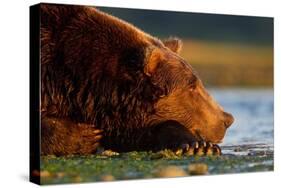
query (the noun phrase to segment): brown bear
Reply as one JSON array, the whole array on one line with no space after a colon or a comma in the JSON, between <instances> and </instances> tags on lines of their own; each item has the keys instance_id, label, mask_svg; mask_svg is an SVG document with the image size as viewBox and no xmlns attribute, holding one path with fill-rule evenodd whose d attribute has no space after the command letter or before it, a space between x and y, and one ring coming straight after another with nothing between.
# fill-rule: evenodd
<instances>
[{"instance_id":1,"label":"brown bear","mask_svg":"<svg viewBox=\"0 0 281 188\"><path fill-rule=\"evenodd\" d=\"M108 14L102 12L93 7L49 4L40 4L41 79L41 155L47 155L88 154L95 153L98 146L120 152L149 150L156 151L166 148L173 149L182 148L184 152L195 154L200 152L207 153L219 153L219 147L215 144L221 142L227 129L233 122L233 116L222 109L207 92L198 76L189 64L178 55L182 45L181 40L174 38L164 41L151 36L130 24Z\"/></svg>"}]
</instances>

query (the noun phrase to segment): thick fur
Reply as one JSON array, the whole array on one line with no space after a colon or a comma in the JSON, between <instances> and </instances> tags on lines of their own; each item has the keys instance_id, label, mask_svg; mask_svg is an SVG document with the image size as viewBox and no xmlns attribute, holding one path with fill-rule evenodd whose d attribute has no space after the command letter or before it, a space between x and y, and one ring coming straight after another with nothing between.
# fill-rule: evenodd
<instances>
[{"instance_id":1,"label":"thick fur","mask_svg":"<svg viewBox=\"0 0 281 188\"><path fill-rule=\"evenodd\" d=\"M190 66L186 65L181 58L176 55L181 46L181 42L177 39L172 42L168 41L162 42L138 29L130 24L90 7L41 4L41 102L42 124L42 154L55 154L59 155L72 154L86 154L95 152L98 145L118 151L145 150L173 147L187 141L192 141L196 139L196 134L189 130L190 125L186 126L174 120L170 121L169 117L159 119L160 116L153 116L160 110L156 110L157 103L162 96L166 96L180 86L189 87L189 83L197 78ZM182 113L171 108L177 114L186 114L184 107ZM192 100L187 93L182 99ZM165 105L159 105L161 112L166 109ZM174 62L174 66L169 63L163 64L163 62ZM224 135L225 128L223 128L220 135ZM176 104L172 99L167 101ZM164 124L167 119L169 125ZM170 71L178 68L175 72ZM214 112L218 111L216 106ZM186 118L184 115L179 118Z\"/></svg>"},{"instance_id":2,"label":"thick fur","mask_svg":"<svg viewBox=\"0 0 281 188\"><path fill-rule=\"evenodd\" d=\"M145 130L144 120L147 114L153 112L153 105L155 101L161 93L161 89L153 85L148 77L144 73L145 48L153 43L161 43L157 40L130 25L116 18L114 18L93 8L74 6L46 5L41 5L41 37L42 51L41 55L42 103L41 110L45 113L45 117L51 117L66 118L72 121L93 124L98 128L104 130L105 145L109 147L124 145L128 148L118 148L126 151L139 145L138 141Z\"/></svg>"}]
</instances>

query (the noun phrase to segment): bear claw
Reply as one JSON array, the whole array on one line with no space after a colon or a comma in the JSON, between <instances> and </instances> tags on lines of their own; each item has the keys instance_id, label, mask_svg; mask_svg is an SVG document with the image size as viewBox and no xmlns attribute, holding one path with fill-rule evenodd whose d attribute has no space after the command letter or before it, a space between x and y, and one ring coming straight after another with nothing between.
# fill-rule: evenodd
<instances>
[{"instance_id":1,"label":"bear claw","mask_svg":"<svg viewBox=\"0 0 281 188\"><path fill-rule=\"evenodd\" d=\"M190 156L195 156L193 155L202 156L208 155L206 156L215 155L221 155L221 151L220 147L216 144L213 144L209 142L201 141L199 142L193 142L188 144L184 144L181 146L183 153L184 154Z\"/></svg>"}]
</instances>

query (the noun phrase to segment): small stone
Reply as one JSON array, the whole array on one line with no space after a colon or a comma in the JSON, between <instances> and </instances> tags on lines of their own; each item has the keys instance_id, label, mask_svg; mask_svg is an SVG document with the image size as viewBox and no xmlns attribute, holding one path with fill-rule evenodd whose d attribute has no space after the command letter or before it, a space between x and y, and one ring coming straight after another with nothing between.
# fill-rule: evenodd
<instances>
[{"instance_id":1,"label":"small stone","mask_svg":"<svg viewBox=\"0 0 281 188\"><path fill-rule=\"evenodd\" d=\"M51 176L50 172L49 172L45 170L40 172L40 177L50 177Z\"/></svg>"},{"instance_id":2,"label":"small stone","mask_svg":"<svg viewBox=\"0 0 281 188\"><path fill-rule=\"evenodd\" d=\"M188 167L188 173L191 175L204 175L208 173L208 166L206 164L202 163L197 163L193 164L190 164Z\"/></svg>"},{"instance_id":3,"label":"small stone","mask_svg":"<svg viewBox=\"0 0 281 188\"><path fill-rule=\"evenodd\" d=\"M237 147L235 149L234 147L234 152L240 152L241 150L241 148Z\"/></svg>"},{"instance_id":4,"label":"small stone","mask_svg":"<svg viewBox=\"0 0 281 188\"><path fill-rule=\"evenodd\" d=\"M108 175L104 175L100 177L100 180L103 181L114 181L115 179L115 177L109 174Z\"/></svg>"},{"instance_id":5,"label":"small stone","mask_svg":"<svg viewBox=\"0 0 281 188\"><path fill-rule=\"evenodd\" d=\"M187 174L182 168L175 166L170 166L166 167L158 171L157 176L160 177L179 177L186 176Z\"/></svg>"},{"instance_id":6,"label":"small stone","mask_svg":"<svg viewBox=\"0 0 281 188\"><path fill-rule=\"evenodd\" d=\"M113 156L117 156L120 154L117 152L115 152L111 150L106 150L102 152L101 155L110 157Z\"/></svg>"}]
</instances>

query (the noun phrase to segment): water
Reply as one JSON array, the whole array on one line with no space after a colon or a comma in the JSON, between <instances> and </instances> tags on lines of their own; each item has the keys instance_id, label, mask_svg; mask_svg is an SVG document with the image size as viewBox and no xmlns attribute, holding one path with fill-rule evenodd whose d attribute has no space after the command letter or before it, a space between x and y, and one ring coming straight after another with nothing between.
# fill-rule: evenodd
<instances>
[{"instance_id":1,"label":"water","mask_svg":"<svg viewBox=\"0 0 281 188\"><path fill-rule=\"evenodd\" d=\"M250 155L248 151L273 151L274 131L274 117L273 113L274 105L274 97L272 89L210 89L209 91L214 98L222 105L226 112L230 112L234 116L235 120L233 124L228 130L226 134L223 142L221 145L224 150L228 151L238 146L245 149L241 149L240 154L246 154Z\"/></svg>"}]
</instances>

